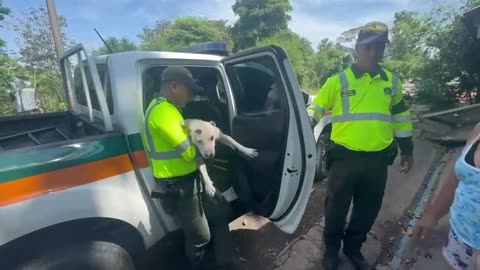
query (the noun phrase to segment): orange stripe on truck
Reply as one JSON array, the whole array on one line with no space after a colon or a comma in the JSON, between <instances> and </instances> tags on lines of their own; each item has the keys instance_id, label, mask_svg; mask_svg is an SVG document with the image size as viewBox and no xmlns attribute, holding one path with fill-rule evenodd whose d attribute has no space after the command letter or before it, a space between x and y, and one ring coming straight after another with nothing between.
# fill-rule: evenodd
<instances>
[{"instance_id":1,"label":"orange stripe on truck","mask_svg":"<svg viewBox=\"0 0 480 270\"><path fill-rule=\"evenodd\" d=\"M87 163L75 166L18 179L0 184L0 207L41 196L50 193L94 182L132 171L133 167L128 154L118 156ZM134 155L140 168L149 167L144 151L136 151Z\"/></svg>"}]
</instances>

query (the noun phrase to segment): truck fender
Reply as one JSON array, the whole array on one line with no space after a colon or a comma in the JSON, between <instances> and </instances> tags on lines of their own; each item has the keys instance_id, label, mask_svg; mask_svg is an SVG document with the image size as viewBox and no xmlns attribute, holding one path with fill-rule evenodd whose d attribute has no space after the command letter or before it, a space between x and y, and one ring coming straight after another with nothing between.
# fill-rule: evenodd
<instances>
[{"instance_id":1,"label":"truck fender","mask_svg":"<svg viewBox=\"0 0 480 270\"><path fill-rule=\"evenodd\" d=\"M69 246L90 241L101 241L114 244L119 246L126 250L135 263L140 260L145 251L145 246L141 235L137 229L130 224L120 220L109 218L83 218L85 219L72 220L49 226L35 231L14 240L0 247L0 258L8 258L8 260L0 260L0 269L13 269L20 264L27 262L36 258L36 255L41 252L67 245Z\"/></svg>"}]
</instances>

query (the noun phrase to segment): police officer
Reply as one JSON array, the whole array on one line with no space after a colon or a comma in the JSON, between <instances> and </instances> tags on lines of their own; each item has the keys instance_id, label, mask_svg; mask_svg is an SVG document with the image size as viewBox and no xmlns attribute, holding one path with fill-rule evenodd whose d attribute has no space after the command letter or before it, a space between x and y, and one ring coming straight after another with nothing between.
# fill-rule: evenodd
<instances>
[{"instance_id":1,"label":"police officer","mask_svg":"<svg viewBox=\"0 0 480 270\"><path fill-rule=\"evenodd\" d=\"M213 235L221 240L216 243L215 254L218 268L230 268L231 258L229 251L233 249L231 237L228 228L228 218L217 211L224 207L224 200L219 192L212 199L202 192L203 186L198 170L196 159L197 155L196 149L190 142L187 134L182 127L183 118L181 111L192 99L195 95L200 93L204 90L196 84L189 70L183 67L171 66L163 70L159 96L152 100L145 113L145 125L144 140L156 183L152 197L160 198L165 209L172 215L178 215L180 223L184 233L186 253L193 268L197 268L202 265L206 247L211 238L209 224L207 220L209 216L209 210L215 227L214 232L222 235ZM207 211L205 205L211 206Z\"/></svg>"},{"instance_id":2,"label":"police officer","mask_svg":"<svg viewBox=\"0 0 480 270\"><path fill-rule=\"evenodd\" d=\"M401 83L395 74L383 68L379 65L384 55L385 47L388 42L388 28L384 23L372 22L360 28L355 48L356 60L352 66L328 79L315 98L308 110L312 125L316 125L327 109L332 111L332 147L328 152L329 173L325 203L325 221L324 236L325 252L322 263L325 269L338 269L339 251L343 239L343 252L356 269L372 269L360 251L375 220L381 207L387 176L387 169L393 162L397 153L397 144L401 151L401 160L402 172L407 173L413 165L412 125L409 110L403 98ZM353 209L348 228L344 230L347 214L353 198Z\"/></svg>"}]
</instances>

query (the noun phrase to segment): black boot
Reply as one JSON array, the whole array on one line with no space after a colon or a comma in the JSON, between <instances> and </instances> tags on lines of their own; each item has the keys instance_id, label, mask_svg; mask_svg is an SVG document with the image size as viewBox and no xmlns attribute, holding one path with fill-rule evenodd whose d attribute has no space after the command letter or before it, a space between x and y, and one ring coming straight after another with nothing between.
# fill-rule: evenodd
<instances>
[{"instance_id":1,"label":"black boot","mask_svg":"<svg viewBox=\"0 0 480 270\"><path fill-rule=\"evenodd\" d=\"M345 250L344 248L343 252L353 265L356 270L371 270L373 269L372 265L368 262L359 250L354 251L350 250Z\"/></svg>"},{"instance_id":2,"label":"black boot","mask_svg":"<svg viewBox=\"0 0 480 270\"><path fill-rule=\"evenodd\" d=\"M322 265L325 270L336 270L338 269L339 261L339 256L338 251L333 250L329 250L327 249L324 253L324 255L322 261Z\"/></svg>"}]
</instances>

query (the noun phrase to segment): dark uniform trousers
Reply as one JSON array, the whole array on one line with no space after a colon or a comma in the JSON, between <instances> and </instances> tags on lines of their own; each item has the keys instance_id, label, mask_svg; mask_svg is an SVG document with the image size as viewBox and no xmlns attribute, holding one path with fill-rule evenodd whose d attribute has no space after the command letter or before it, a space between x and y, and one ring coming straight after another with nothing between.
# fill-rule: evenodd
<instances>
[{"instance_id":1,"label":"dark uniform trousers","mask_svg":"<svg viewBox=\"0 0 480 270\"><path fill-rule=\"evenodd\" d=\"M344 250L355 251L359 251L362 245L366 240L367 234L370 230L380 210L386 184L388 169L388 157L382 152L369 153L365 152L354 152L342 147L336 146L329 152L329 173L327 183L327 195L325 201L325 218L324 239L327 252L338 252L343 238ZM353 209L347 229L345 230L346 217L352 200L353 200Z\"/></svg>"},{"instance_id":2,"label":"dark uniform trousers","mask_svg":"<svg viewBox=\"0 0 480 270\"><path fill-rule=\"evenodd\" d=\"M161 190L161 194L153 197L159 197L164 208L171 216L175 215L179 217L180 225L184 232L185 248L185 252L193 268L197 268L203 265L206 253L211 250L211 252L217 265L224 265L232 262L233 254L233 241L228 227L229 221L229 214L230 209L228 203L218 191L213 198L203 192L203 183L198 173L196 172L185 176L169 179L156 179L156 185L155 190Z\"/></svg>"}]
</instances>

